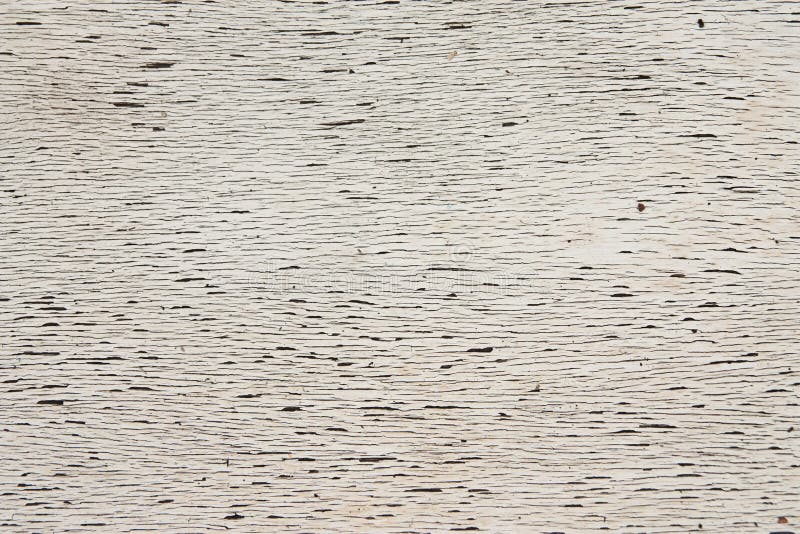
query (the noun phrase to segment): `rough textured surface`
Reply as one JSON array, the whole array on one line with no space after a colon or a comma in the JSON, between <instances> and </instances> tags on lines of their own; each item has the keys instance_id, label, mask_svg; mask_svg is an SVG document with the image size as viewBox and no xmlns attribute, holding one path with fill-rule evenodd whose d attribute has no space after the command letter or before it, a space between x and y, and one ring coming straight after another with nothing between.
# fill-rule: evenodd
<instances>
[{"instance_id":1,"label":"rough textured surface","mask_svg":"<svg viewBox=\"0 0 800 534\"><path fill-rule=\"evenodd\" d=\"M783 1L383 2L178 1L82 2L27 0L0 5L0 117L0 523L7 532L406 532L793 532L800 521L798 439L799 227L800 19L798 4Z\"/></svg>"}]
</instances>

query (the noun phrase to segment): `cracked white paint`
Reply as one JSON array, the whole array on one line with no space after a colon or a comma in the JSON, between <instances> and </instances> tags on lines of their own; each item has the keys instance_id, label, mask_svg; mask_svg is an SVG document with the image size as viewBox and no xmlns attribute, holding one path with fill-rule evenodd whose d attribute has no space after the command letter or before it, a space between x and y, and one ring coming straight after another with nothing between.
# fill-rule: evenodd
<instances>
[{"instance_id":1,"label":"cracked white paint","mask_svg":"<svg viewBox=\"0 0 800 534\"><path fill-rule=\"evenodd\" d=\"M789 1L382 2L179 1L109 2L27 0L0 5L0 367L0 526L8 532L425 532L795 532L798 528L798 299L798 123L800 119L800 9Z\"/></svg>"}]
</instances>

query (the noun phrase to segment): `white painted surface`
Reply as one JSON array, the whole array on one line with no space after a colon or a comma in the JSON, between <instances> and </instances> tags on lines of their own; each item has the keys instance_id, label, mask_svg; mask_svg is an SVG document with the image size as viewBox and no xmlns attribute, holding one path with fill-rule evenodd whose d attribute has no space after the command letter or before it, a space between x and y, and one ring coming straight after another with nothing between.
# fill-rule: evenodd
<instances>
[{"instance_id":1,"label":"white painted surface","mask_svg":"<svg viewBox=\"0 0 800 534\"><path fill-rule=\"evenodd\" d=\"M0 138L0 524L10 532L207 532L439 532L471 528L483 532L773 532L798 530L798 440L798 160L800 8L793 2L410 2L53 2L37 0L0 5L1 131Z\"/></svg>"}]
</instances>

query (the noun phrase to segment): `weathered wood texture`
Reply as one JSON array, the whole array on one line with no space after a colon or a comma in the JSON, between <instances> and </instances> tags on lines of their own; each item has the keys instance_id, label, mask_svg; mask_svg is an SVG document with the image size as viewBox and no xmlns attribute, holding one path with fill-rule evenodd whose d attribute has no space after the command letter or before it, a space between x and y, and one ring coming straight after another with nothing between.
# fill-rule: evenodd
<instances>
[{"instance_id":1,"label":"weathered wood texture","mask_svg":"<svg viewBox=\"0 0 800 534\"><path fill-rule=\"evenodd\" d=\"M170 1L80 2L28 0L1 5L0 244L0 523L7 532L149 531L172 532L515 532L768 532L797 530L799 519L798 336L800 332L798 129L800 122L800 5L783 1L385 2Z\"/></svg>"}]
</instances>

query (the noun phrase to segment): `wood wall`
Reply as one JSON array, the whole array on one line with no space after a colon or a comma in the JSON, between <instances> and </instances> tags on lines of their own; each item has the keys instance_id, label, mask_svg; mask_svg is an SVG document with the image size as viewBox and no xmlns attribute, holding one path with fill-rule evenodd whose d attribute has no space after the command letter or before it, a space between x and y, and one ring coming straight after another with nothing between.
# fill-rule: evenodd
<instances>
[{"instance_id":1,"label":"wood wall","mask_svg":"<svg viewBox=\"0 0 800 534\"><path fill-rule=\"evenodd\" d=\"M4 532L193 532L314 533L791 532L800 528L799 314L800 4L787 1L365 1L88 1L14 0L0 4L0 523Z\"/></svg>"}]
</instances>

